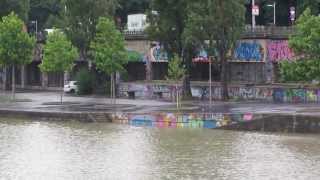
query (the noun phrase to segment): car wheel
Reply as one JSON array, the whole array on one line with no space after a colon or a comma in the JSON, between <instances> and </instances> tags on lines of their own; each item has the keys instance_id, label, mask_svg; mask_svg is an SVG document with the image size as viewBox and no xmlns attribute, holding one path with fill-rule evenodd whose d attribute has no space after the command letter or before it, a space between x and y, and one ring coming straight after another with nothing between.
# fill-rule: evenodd
<instances>
[{"instance_id":1,"label":"car wheel","mask_svg":"<svg viewBox=\"0 0 320 180\"><path fill-rule=\"evenodd\" d=\"M76 90L72 89L71 88L70 93L74 94L76 92L74 91Z\"/></svg>"}]
</instances>

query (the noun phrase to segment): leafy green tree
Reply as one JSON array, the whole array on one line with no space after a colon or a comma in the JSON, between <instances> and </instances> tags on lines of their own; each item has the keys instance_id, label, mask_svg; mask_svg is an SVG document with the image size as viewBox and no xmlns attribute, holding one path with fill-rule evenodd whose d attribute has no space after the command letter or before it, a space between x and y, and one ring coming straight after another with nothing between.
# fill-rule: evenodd
<instances>
[{"instance_id":1,"label":"leafy green tree","mask_svg":"<svg viewBox=\"0 0 320 180\"><path fill-rule=\"evenodd\" d=\"M186 67L186 73L184 81L183 96L186 97L191 96L190 79L190 75L192 63L192 58L194 52L192 44L188 44L183 35L187 24L187 20L189 16L188 6L191 0L151 0L151 10L148 14L148 20L150 24L149 28L147 30L150 39L155 41L159 41L163 46L168 53L169 54L169 58L173 56L173 54L177 54L181 57L183 62Z\"/></svg>"},{"instance_id":2,"label":"leafy green tree","mask_svg":"<svg viewBox=\"0 0 320 180\"><path fill-rule=\"evenodd\" d=\"M49 35L46 43L44 47L43 61L40 65L40 68L42 72L50 73L49 72L59 73L63 74L65 72L70 72L74 66L74 62L78 56L78 52L77 50L67 38L65 34L58 30L56 30L49 34ZM63 92L63 78L61 78L61 102L62 104Z\"/></svg>"},{"instance_id":3,"label":"leafy green tree","mask_svg":"<svg viewBox=\"0 0 320 180\"><path fill-rule=\"evenodd\" d=\"M178 84L184 78L186 70L182 64L182 60L180 58L176 53L171 61L170 59L170 61L168 67L168 75L167 80L172 81L175 83L176 98L177 108L181 107L180 106L180 97L179 93Z\"/></svg>"},{"instance_id":4,"label":"leafy green tree","mask_svg":"<svg viewBox=\"0 0 320 180\"><path fill-rule=\"evenodd\" d=\"M77 71L76 77L77 85L78 89L77 94L82 95L91 94L93 90L94 82L94 77L87 68L82 68L78 73Z\"/></svg>"},{"instance_id":5,"label":"leafy green tree","mask_svg":"<svg viewBox=\"0 0 320 180\"><path fill-rule=\"evenodd\" d=\"M67 35L74 45L79 48L80 54L80 58L84 60L88 60L88 53L90 44L93 39L94 38L99 17L111 17L113 16L118 5L118 0L67 0L65 3L65 28Z\"/></svg>"},{"instance_id":6,"label":"leafy green tree","mask_svg":"<svg viewBox=\"0 0 320 180\"><path fill-rule=\"evenodd\" d=\"M320 0L297 0L297 13L298 15L302 15L304 11L308 8L310 8L311 13L314 15L318 15L319 13L319 6Z\"/></svg>"},{"instance_id":7,"label":"leafy green tree","mask_svg":"<svg viewBox=\"0 0 320 180\"><path fill-rule=\"evenodd\" d=\"M320 46L319 48L320 40L320 17L312 14L311 10L308 8L300 17L297 22L296 27L295 25L296 30L295 34L292 35L289 40L289 45L294 51L297 57L301 57L295 62L287 62L285 61L281 63L280 69L283 81L305 81L320 80Z\"/></svg>"},{"instance_id":8,"label":"leafy green tree","mask_svg":"<svg viewBox=\"0 0 320 180\"><path fill-rule=\"evenodd\" d=\"M240 39L240 35L243 30L245 18L245 8L243 0L209 0L207 1L195 2L191 4L189 8L191 9L188 21L188 27L185 33L186 38L194 43L206 48L209 56L212 56L218 59L221 64L221 75L223 101L229 99L228 92L228 61L231 57L229 52L233 52L237 40Z\"/></svg>"},{"instance_id":9,"label":"leafy green tree","mask_svg":"<svg viewBox=\"0 0 320 180\"><path fill-rule=\"evenodd\" d=\"M116 86L115 77L115 72L121 72L125 71L124 66L127 62L128 59L127 54L125 47L125 41L123 36L119 30L118 31L113 21L104 17L100 17L96 28L97 30L96 35L91 45L92 54L94 58L94 62L97 68L101 71L111 76L111 99L115 101L116 95L116 91L115 84Z\"/></svg>"},{"instance_id":10,"label":"leafy green tree","mask_svg":"<svg viewBox=\"0 0 320 180\"><path fill-rule=\"evenodd\" d=\"M26 65L32 61L33 49L35 45L35 38L29 36L24 30L24 24L22 20L18 18L18 16L12 13L7 16L3 17L0 23L0 65L9 67L10 65L12 69L12 88L13 100L15 97L15 71L17 66Z\"/></svg>"}]
</instances>

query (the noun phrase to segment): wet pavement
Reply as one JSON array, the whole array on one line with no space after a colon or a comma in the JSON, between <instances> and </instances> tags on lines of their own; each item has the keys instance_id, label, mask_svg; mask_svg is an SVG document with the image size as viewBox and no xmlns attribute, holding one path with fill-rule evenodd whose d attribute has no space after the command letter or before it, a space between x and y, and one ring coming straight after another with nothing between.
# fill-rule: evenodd
<instances>
[{"instance_id":1,"label":"wet pavement","mask_svg":"<svg viewBox=\"0 0 320 180\"><path fill-rule=\"evenodd\" d=\"M92 113L97 112L105 112L103 113L114 112L143 113L158 112L176 112L175 103L156 100L145 100L117 99L116 107L111 105L111 100L102 96L93 96L81 97L66 95L63 98L63 104L60 104L60 96L58 92L31 92L17 93L17 102L9 102L1 101L5 97L10 97L11 93L1 93L0 96L0 110L30 111L49 112L88 112ZM179 111L183 112L222 113L242 113L265 114L274 114L305 115L320 116L320 104L280 104L256 102L215 102L210 106L208 102L196 101L183 102L183 108Z\"/></svg>"}]
</instances>

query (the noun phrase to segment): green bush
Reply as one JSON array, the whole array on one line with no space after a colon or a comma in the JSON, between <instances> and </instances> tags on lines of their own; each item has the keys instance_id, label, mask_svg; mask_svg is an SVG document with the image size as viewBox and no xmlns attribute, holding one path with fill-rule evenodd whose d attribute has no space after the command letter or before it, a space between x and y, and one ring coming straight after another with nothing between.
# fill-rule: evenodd
<instances>
[{"instance_id":1,"label":"green bush","mask_svg":"<svg viewBox=\"0 0 320 180\"><path fill-rule=\"evenodd\" d=\"M78 88L78 90L77 94L80 95L84 95L91 94L93 90L94 82L94 76L86 69L84 68L77 72L76 77L77 84Z\"/></svg>"},{"instance_id":2,"label":"green bush","mask_svg":"<svg viewBox=\"0 0 320 180\"><path fill-rule=\"evenodd\" d=\"M283 82L310 82L314 80L320 80L320 60L301 60L297 61L292 61L294 62L285 61L281 62L280 66L281 78Z\"/></svg>"}]
</instances>

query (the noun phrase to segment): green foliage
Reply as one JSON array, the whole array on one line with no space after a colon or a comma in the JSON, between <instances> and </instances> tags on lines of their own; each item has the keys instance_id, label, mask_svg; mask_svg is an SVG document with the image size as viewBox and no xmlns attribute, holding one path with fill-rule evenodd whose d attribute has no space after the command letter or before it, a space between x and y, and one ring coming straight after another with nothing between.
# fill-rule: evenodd
<instances>
[{"instance_id":1,"label":"green foliage","mask_svg":"<svg viewBox=\"0 0 320 180\"><path fill-rule=\"evenodd\" d=\"M93 90L94 82L94 76L87 70L89 69L84 68L77 72L76 77L77 84L78 88L78 92L76 92L80 95L84 95L91 94Z\"/></svg>"},{"instance_id":2,"label":"green foliage","mask_svg":"<svg viewBox=\"0 0 320 180\"><path fill-rule=\"evenodd\" d=\"M124 66L127 62L128 57L127 56L127 52L125 48L124 38L120 31L116 29L115 25L113 21L107 18L101 17L99 20L97 27L97 32L93 42L91 44L91 51L94 58L94 62L99 70L107 74L111 74L117 72L121 72L125 71Z\"/></svg>"},{"instance_id":3,"label":"green foliage","mask_svg":"<svg viewBox=\"0 0 320 180\"><path fill-rule=\"evenodd\" d=\"M139 52L133 51L129 51L127 52L128 54L128 62L141 62L142 60L142 56Z\"/></svg>"},{"instance_id":4,"label":"green foliage","mask_svg":"<svg viewBox=\"0 0 320 180\"><path fill-rule=\"evenodd\" d=\"M24 65L29 63L32 61L33 49L35 45L35 38L29 36L23 29L24 25L23 21L18 18L19 17L12 12L10 15L3 17L0 23L0 65Z\"/></svg>"},{"instance_id":5,"label":"green foliage","mask_svg":"<svg viewBox=\"0 0 320 180\"><path fill-rule=\"evenodd\" d=\"M283 82L306 82L306 81L310 82L314 80L320 80L320 59L315 59L317 60L302 60L291 62L285 61L281 62L280 67L281 77Z\"/></svg>"},{"instance_id":6,"label":"green foliage","mask_svg":"<svg viewBox=\"0 0 320 180\"><path fill-rule=\"evenodd\" d=\"M88 57L88 53L91 41L92 41L95 35L97 25L99 17L111 17L114 15L116 7L118 6L118 0L66 0L65 3L66 10L64 14L65 20L65 24L64 28L66 32L68 37L72 42L80 51L80 58L87 59Z\"/></svg>"},{"instance_id":7,"label":"green foliage","mask_svg":"<svg viewBox=\"0 0 320 180\"><path fill-rule=\"evenodd\" d=\"M190 3L189 8L190 15L188 19L187 28L184 35L187 40L193 43L199 44L203 46L208 48L209 55L214 55L212 49L217 49L220 56L225 55L234 47L236 42L240 37L241 32L243 31L244 25L245 9L244 5L244 1L240 0L209 0L207 1Z\"/></svg>"},{"instance_id":8,"label":"green foliage","mask_svg":"<svg viewBox=\"0 0 320 180\"><path fill-rule=\"evenodd\" d=\"M319 47L320 41L320 18L319 16L315 16L311 14L311 10L308 8L299 18L295 27L296 29L296 33L292 36L290 37L289 42L289 46L293 49L296 54L305 56L309 59L318 59L320 56L320 45Z\"/></svg>"},{"instance_id":9,"label":"green foliage","mask_svg":"<svg viewBox=\"0 0 320 180\"><path fill-rule=\"evenodd\" d=\"M236 43L240 38L241 32L243 31L245 22L245 8L243 0L210 0L206 1L195 1L189 5L189 16L186 30L184 34L185 39L191 43L196 44L200 47L204 47L207 51L209 56L216 56L221 63L221 80L223 88L223 99L226 100L228 99L228 77L227 73L228 71L227 60L229 55L229 52L233 52Z\"/></svg>"},{"instance_id":10,"label":"green foliage","mask_svg":"<svg viewBox=\"0 0 320 180\"><path fill-rule=\"evenodd\" d=\"M78 56L77 50L71 43L67 38L64 33L57 30L53 31L55 32L50 33L48 37L47 42L44 48L44 54L42 63L40 66L41 71L46 72L62 72L71 71L74 65L74 62Z\"/></svg>"},{"instance_id":11,"label":"green foliage","mask_svg":"<svg viewBox=\"0 0 320 180\"><path fill-rule=\"evenodd\" d=\"M168 70L168 75L167 79L173 81L180 81L182 80L184 76L186 71L182 64L182 60L180 58L176 53L171 61L169 61Z\"/></svg>"},{"instance_id":12,"label":"green foliage","mask_svg":"<svg viewBox=\"0 0 320 180\"><path fill-rule=\"evenodd\" d=\"M290 37L289 42L289 46L293 49L295 53L300 59L294 62L288 62L286 61L281 63L280 67L281 77L284 82L289 82L320 80L320 45L319 47L320 41L320 16L314 16L308 7L305 12L300 16L295 27L296 29L296 33Z\"/></svg>"},{"instance_id":13,"label":"green foliage","mask_svg":"<svg viewBox=\"0 0 320 180\"><path fill-rule=\"evenodd\" d=\"M158 12L155 15L154 12L149 12L148 16L148 20L150 24L147 30L148 35L151 39L156 41L160 41L170 56L175 53L182 55L183 48L184 42L182 35L186 26L186 21L188 17L188 13L187 8L190 0L153 0L151 4L151 10Z\"/></svg>"},{"instance_id":14,"label":"green foliage","mask_svg":"<svg viewBox=\"0 0 320 180\"><path fill-rule=\"evenodd\" d=\"M297 14L300 15L308 8L310 8L312 14L314 15L318 15L319 13L319 6L320 0L297 0Z\"/></svg>"},{"instance_id":15,"label":"green foliage","mask_svg":"<svg viewBox=\"0 0 320 180\"><path fill-rule=\"evenodd\" d=\"M0 17L6 16L13 12L18 15L19 18L26 22L28 21L28 15L30 8L30 0L1 0L0 5Z\"/></svg>"},{"instance_id":16,"label":"green foliage","mask_svg":"<svg viewBox=\"0 0 320 180\"><path fill-rule=\"evenodd\" d=\"M38 29L40 30L46 27L46 28L50 28L55 25L52 21L52 18L57 18L62 19L61 15L64 9L64 7L63 0L30 0L30 6L29 19L32 20L37 20Z\"/></svg>"}]
</instances>

